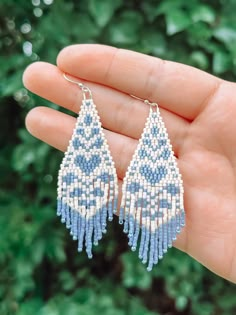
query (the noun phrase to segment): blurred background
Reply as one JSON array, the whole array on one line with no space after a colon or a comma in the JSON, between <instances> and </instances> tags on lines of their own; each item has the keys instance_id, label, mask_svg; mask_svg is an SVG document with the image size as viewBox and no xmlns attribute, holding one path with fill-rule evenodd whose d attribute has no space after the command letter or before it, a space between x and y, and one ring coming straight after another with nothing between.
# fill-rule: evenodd
<instances>
[{"instance_id":1,"label":"blurred background","mask_svg":"<svg viewBox=\"0 0 236 315\"><path fill-rule=\"evenodd\" d=\"M77 254L76 243L72 241L64 225L60 223L55 211L57 170L63 154L35 139L26 131L24 124L25 115L33 106L42 105L58 108L54 105L28 92L22 85L21 77L26 66L37 60L42 60L55 63L57 54L64 46L75 43L102 43L126 48L195 66L229 80L236 80L236 0L213 0L209 1L191 0L145 0L113 0L31 0L0 0L0 149L0 315L88 315L92 314L115 315L146 315L157 314L176 315L180 314L203 315L236 315L235 286L213 274L188 256L174 249L170 250L163 261L149 274L138 259L137 254L128 250L126 237L116 219L114 223L109 225L108 233L96 249L94 260L88 261L85 254Z\"/></svg>"}]
</instances>

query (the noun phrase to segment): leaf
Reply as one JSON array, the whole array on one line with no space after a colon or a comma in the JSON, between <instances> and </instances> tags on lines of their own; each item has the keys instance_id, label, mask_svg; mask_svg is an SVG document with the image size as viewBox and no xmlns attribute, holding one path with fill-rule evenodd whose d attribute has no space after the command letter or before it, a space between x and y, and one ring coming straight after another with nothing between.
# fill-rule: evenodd
<instances>
[{"instance_id":1,"label":"leaf","mask_svg":"<svg viewBox=\"0 0 236 315\"><path fill-rule=\"evenodd\" d=\"M175 11L180 9L181 10L186 3L186 0L164 0L166 1L161 1L159 5L157 11L154 7L155 12L159 14L163 14L168 15L171 11Z\"/></svg>"},{"instance_id":2,"label":"leaf","mask_svg":"<svg viewBox=\"0 0 236 315\"><path fill-rule=\"evenodd\" d=\"M15 70L16 63L19 68L19 69L25 67L28 61L28 60L26 56L22 54L15 52L14 54L10 55L6 55L5 56L6 52L3 57L0 57L1 71L0 75L1 77L6 76L8 72L11 72L14 68Z\"/></svg>"},{"instance_id":3,"label":"leaf","mask_svg":"<svg viewBox=\"0 0 236 315\"><path fill-rule=\"evenodd\" d=\"M207 69L209 66L209 61L206 55L203 51L194 51L190 56L191 61L192 65L196 66L197 67L203 69Z\"/></svg>"},{"instance_id":4,"label":"leaf","mask_svg":"<svg viewBox=\"0 0 236 315\"><path fill-rule=\"evenodd\" d=\"M35 314L39 315L37 314L39 313L35 313L35 310L39 310L43 305L44 303L38 296L37 298L29 299L27 299L27 302L23 303L22 302L19 306L19 309L17 313L17 315Z\"/></svg>"},{"instance_id":5,"label":"leaf","mask_svg":"<svg viewBox=\"0 0 236 315\"><path fill-rule=\"evenodd\" d=\"M0 84L0 97L5 97L12 96L15 92L21 88L22 88L22 72L20 71L18 71L16 72L10 76L9 76L3 80Z\"/></svg>"},{"instance_id":6,"label":"leaf","mask_svg":"<svg viewBox=\"0 0 236 315\"><path fill-rule=\"evenodd\" d=\"M42 262L44 255L45 251L45 247L46 245L44 241L43 241L42 238L35 240L34 244L33 245L34 253L31 258L33 263L37 265Z\"/></svg>"},{"instance_id":7,"label":"leaf","mask_svg":"<svg viewBox=\"0 0 236 315\"><path fill-rule=\"evenodd\" d=\"M191 11L191 17L193 22L197 22L202 21L211 24L215 21L216 17L214 10L209 6L205 5L196 5L198 6L194 6L194 7Z\"/></svg>"},{"instance_id":8,"label":"leaf","mask_svg":"<svg viewBox=\"0 0 236 315\"><path fill-rule=\"evenodd\" d=\"M68 271L64 271L59 275L61 284L63 289L66 291L72 290L75 286L75 279Z\"/></svg>"},{"instance_id":9,"label":"leaf","mask_svg":"<svg viewBox=\"0 0 236 315\"><path fill-rule=\"evenodd\" d=\"M143 47L142 50L142 52L148 54L152 54L159 57L165 56L165 55L167 48L166 42L164 37L162 34L158 33L154 30L152 28L148 28L143 31L142 36L141 42Z\"/></svg>"},{"instance_id":10,"label":"leaf","mask_svg":"<svg viewBox=\"0 0 236 315\"><path fill-rule=\"evenodd\" d=\"M51 237L47 244L46 250L46 254L49 260L50 260L53 262L62 263L66 261L66 255L62 240L54 236L54 238Z\"/></svg>"},{"instance_id":11,"label":"leaf","mask_svg":"<svg viewBox=\"0 0 236 315\"><path fill-rule=\"evenodd\" d=\"M60 310L56 304L52 303L48 303L45 305L38 311L37 315L60 315Z\"/></svg>"},{"instance_id":12,"label":"leaf","mask_svg":"<svg viewBox=\"0 0 236 315\"><path fill-rule=\"evenodd\" d=\"M140 300L134 296L130 301L130 305L128 315L160 315L160 313L155 311L156 312L152 312L150 311L145 309Z\"/></svg>"},{"instance_id":13,"label":"leaf","mask_svg":"<svg viewBox=\"0 0 236 315\"><path fill-rule=\"evenodd\" d=\"M211 43L212 33L212 29L205 23L201 21L197 21L199 22L196 22L187 30L189 37L188 43L192 45L192 47L196 47L200 46L201 47L205 50L207 50Z\"/></svg>"},{"instance_id":14,"label":"leaf","mask_svg":"<svg viewBox=\"0 0 236 315\"><path fill-rule=\"evenodd\" d=\"M112 0L89 0L89 9L91 14L95 20L98 25L98 26L103 27L108 23L114 14L114 13L122 4L122 0L110 1Z\"/></svg>"},{"instance_id":15,"label":"leaf","mask_svg":"<svg viewBox=\"0 0 236 315\"><path fill-rule=\"evenodd\" d=\"M228 53L227 53L223 51L218 51L214 53L213 60L213 70L215 74L221 74L229 70L230 70L231 66L232 66L230 58Z\"/></svg>"},{"instance_id":16,"label":"leaf","mask_svg":"<svg viewBox=\"0 0 236 315\"><path fill-rule=\"evenodd\" d=\"M118 19L116 19L109 29L109 33L110 41L114 44L123 45L128 44L132 44L136 43L139 39L140 32L143 21L142 16L137 12L130 11L126 11L121 15L120 15Z\"/></svg>"},{"instance_id":17,"label":"leaf","mask_svg":"<svg viewBox=\"0 0 236 315\"><path fill-rule=\"evenodd\" d=\"M34 281L33 281L32 277L25 277L27 278L22 278L18 279L17 283L16 284L13 289L14 294L16 298L20 300L26 295L34 289L35 285Z\"/></svg>"},{"instance_id":18,"label":"leaf","mask_svg":"<svg viewBox=\"0 0 236 315\"><path fill-rule=\"evenodd\" d=\"M192 22L188 14L180 10L171 10L166 16L167 34L169 35L173 35L188 28L191 24Z\"/></svg>"},{"instance_id":19,"label":"leaf","mask_svg":"<svg viewBox=\"0 0 236 315\"><path fill-rule=\"evenodd\" d=\"M26 146L24 144L18 145L14 151L12 165L15 171L22 172L26 170L30 164L34 162L36 157L35 153L36 152L32 150L28 150L27 146Z\"/></svg>"},{"instance_id":20,"label":"leaf","mask_svg":"<svg viewBox=\"0 0 236 315\"><path fill-rule=\"evenodd\" d=\"M216 38L223 43L229 48L234 47L236 47L236 29L228 26L222 26L215 29L215 30L213 34L215 38Z\"/></svg>"},{"instance_id":21,"label":"leaf","mask_svg":"<svg viewBox=\"0 0 236 315\"><path fill-rule=\"evenodd\" d=\"M149 271L148 273L145 266L141 264L136 255L136 253L130 252L131 253L126 253L122 255L122 260L124 268L123 276L123 280L122 280L125 287L129 288L133 287L137 287L140 289L147 289L150 287L152 280L152 275Z\"/></svg>"},{"instance_id":22,"label":"leaf","mask_svg":"<svg viewBox=\"0 0 236 315\"><path fill-rule=\"evenodd\" d=\"M176 308L179 311L184 311L188 303L188 299L184 296L180 296L178 297L177 297L175 302Z\"/></svg>"}]
</instances>

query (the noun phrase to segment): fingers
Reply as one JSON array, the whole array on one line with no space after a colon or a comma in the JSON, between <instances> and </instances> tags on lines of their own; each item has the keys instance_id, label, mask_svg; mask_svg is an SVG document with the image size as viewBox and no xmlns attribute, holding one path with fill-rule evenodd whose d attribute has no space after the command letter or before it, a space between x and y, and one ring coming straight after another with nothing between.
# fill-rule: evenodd
<instances>
[{"instance_id":1,"label":"fingers","mask_svg":"<svg viewBox=\"0 0 236 315\"><path fill-rule=\"evenodd\" d=\"M66 151L69 141L72 135L76 120L76 118L49 108L43 107L37 107L29 112L26 118L26 126L29 132L37 138L62 151ZM122 179L125 175L126 170L129 164L138 142L138 141L128 137L106 130L104 130L111 152L117 171L118 177Z\"/></svg>"},{"instance_id":2,"label":"fingers","mask_svg":"<svg viewBox=\"0 0 236 315\"><path fill-rule=\"evenodd\" d=\"M94 83L86 83L93 91L93 97L104 127L114 132L122 134L135 139L139 139L142 132L149 109L149 106L140 101L133 98L128 95L107 87ZM68 82L63 78L62 73L57 67L47 63L35 63L28 67L24 74L23 80L26 87L33 92L51 101L68 109L78 113L82 97L81 91L77 85ZM162 108L161 113L165 123L176 155L177 155L180 147L185 137L186 131L189 125L187 121L172 113Z\"/></svg>"},{"instance_id":3,"label":"fingers","mask_svg":"<svg viewBox=\"0 0 236 315\"><path fill-rule=\"evenodd\" d=\"M57 62L59 68L63 71L80 78L108 86L129 94L158 103L160 106L189 120L193 120L207 104L207 100L215 94L221 81L221 80L204 72L189 66L169 61L164 61L160 59L135 52L102 45L86 44L82 45L75 45L64 48L59 54Z\"/></svg>"}]
</instances>

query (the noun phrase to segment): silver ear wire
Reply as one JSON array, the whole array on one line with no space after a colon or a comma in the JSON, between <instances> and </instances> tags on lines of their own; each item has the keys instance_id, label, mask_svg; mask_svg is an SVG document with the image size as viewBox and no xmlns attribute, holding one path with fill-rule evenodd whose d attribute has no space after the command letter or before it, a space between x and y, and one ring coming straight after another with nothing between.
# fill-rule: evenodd
<instances>
[{"instance_id":1,"label":"silver ear wire","mask_svg":"<svg viewBox=\"0 0 236 315\"><path fill-rule=\"evenodd\" d=\"M154 102L150 102L149 100L144 100L144 103L152 107L158 107L158 104Z\"/></svg>"},{"instance_id":2,"label":"silver ear wire","mask_svg":"<svg viewBox=\"0 0 236 315\"><path fill-rule=\"evenodd\" d=\"M140 98L136 96L132 95L129 95L132 97L143 102L148 105L152 107L158 107L158 104L154 102L150 102L149 100Z\"/></svg>"},{"instance_id":3,"label":"silver ear wire","mask_svg":"<svg viewBox=\"0 0 236 315\"><path fill-rule=\"evenodd\" d=\"M73 83L77 85L81 88L83 94L83 98L84 100L88 99L92 99L92 93L90 89L82 83L71 79L64 73L63 72L63 77L69 82ZM87 93L88 95L90 97L87 97Z\"/></svg>"}]
</instances>

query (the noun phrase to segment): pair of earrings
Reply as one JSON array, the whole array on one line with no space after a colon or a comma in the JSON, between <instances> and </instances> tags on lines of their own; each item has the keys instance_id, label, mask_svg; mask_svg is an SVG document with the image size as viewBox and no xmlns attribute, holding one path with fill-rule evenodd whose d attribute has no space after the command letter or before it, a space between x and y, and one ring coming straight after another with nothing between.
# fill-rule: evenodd
<instances>
[{"instance_id":1,"label":"pair of earrings","mask_svg":"<svg viewBox=\"0 0 236 315\"><path fill-rule=\"evenodd\" d=\"M185 222L185 215L183 203L183 184L169 138L157 104L144 100L151 108L141 137L125 176L122 187L122 197L119 212L119 223L124 225L124 231L128 236L130 248L134 252L138 246L139 256L143 263L147 263L147 268L149 272L172 244ZM91 90L83 84L72 80L64 74L64 78L68 81L76 84L81 88L83 95L83 100L73 133L59 170L58 181L57 214L70 230L73 239L78 241L78 251L86 250L88 257L92 259L92 245L96 245L106 231L107 219L111 221L118 208L118 180L115 167L101 124L100 119L93 100Z\"/></svg>"}]
</instances>

